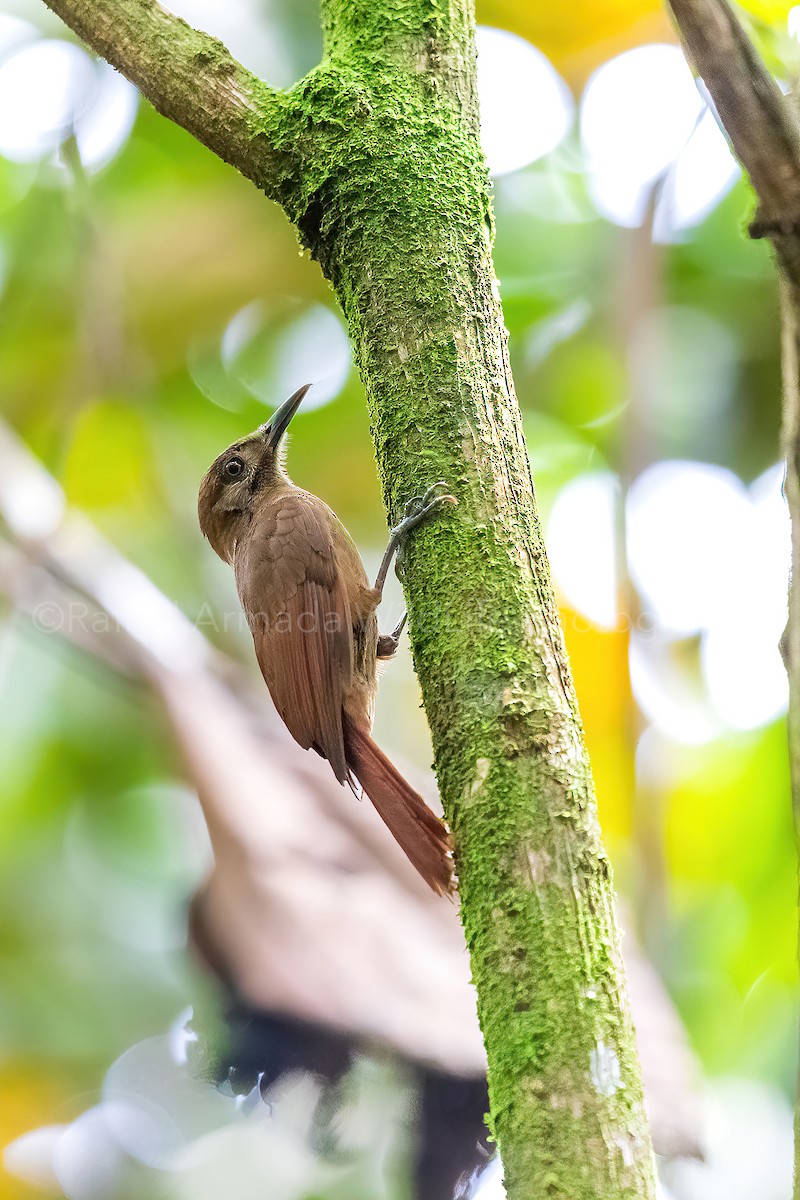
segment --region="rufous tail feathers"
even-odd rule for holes
[[[412,864],[435,893],[449,895],[454,891],[453,866],[449,833],[441,821],[383,753],[364,728],[345,715],[344,722],[345,753],[348,765],[385,824]]]

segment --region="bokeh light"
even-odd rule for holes
[[[714,1085],[709,1091],[708,1104],[706,1160],[704,1164],[686,1161],[671,1164],[666,1174],[665,1200],[749,1200],[757,1195],[760,1200],[785,1200],[792,1192],[792,1111],[784,1097],[774,1089],[743,1080],[725,1079]]]
[[[719,200],[734,180],[738,171],[726,143],[705,105],[680,50],[674,46],[654,44],[629,50],[601,66],[588,82],[581,105],[581,135],[588,162],[590,190],[599,211],[617,224],[630,227],[642,223],[653,186],[664,177],[667,181],[667,193],[658,234],[667,237],[699,220]]]
[[[275,87],[286,87],[294,82],[296,73],[292,50],[292,38],[286,35],[282,24],[265,20],[263,0],[228,0],[223,5],[217,0],[171,0],[165,7],[180,16],[195,28],[208,32],[220,39],[233,55],[249,69]],[[312,65],[313,59],[306,64],[306,69]]]
[[[238,311],[225,329],[221,343],[221,357],[224,365],[254,396],[273,408],[298,388],[309,383],[314,384],[303,405],[304,413],[328,403],[341,392],[350,370],[351,356],[349,339],[340,319],[327,307],[317,304],[296,314],[277,313],[257,301]]]
[[[744,519],[724,602],[715,611],[702,641],[702,668],[715,710],[726,724],[735,729],[753,729],[766,724],[784,713],[789,698],[786,673],[778,646],[787,620],[787,595],[791,549],[788,513],[782,493],[783,470],[780,465],[763,474],[749,489],[749,505]]]
[[[674,240],[685,230],[702,220],[720,201],[742,173],[711,110],[706,109],[697,122],[686,144],[668,171],[658,200],[654,225],[654,235],[658,241]]]
[[[722,606],[728,602],[737,562],[750,516],[746,492],[740,481],[729,471],[709,464],[686,462],[661,462],[645,470],[632,484],[627,499],[628,561],[631,576],[659,627],[675,634],[689,635],[709,626]]]
[[[610,471],[579,475],[560,491],[552,508],[547,529],[547,543],[551,565],[560,590],[568,603],[600,628],[614,629],[618,621],[617,532],[621,518],[619,481]]]
[[[18,17],[0,13],[0,63],[12,51],[18,48],[27,42],[35,40],[39,35],[38,31],[34,25]]]
[[[94,170],[104,165],[117,153],[129,135],[136,112],[137,94],[134,88],[107,64],[94,62],[82,48],[64,41],[40,39],[25,44],[0,60],[0,154],[17,163],[31,162],[52,155],[68,137],[74,135],[84,168]]]
[[[478,68],[478,87],[481,117],[481,138],[491,174],[500,175],[517,170],[549,153],[564,139],[572,123],[573,103],[569,90],[552,65],[542,53],[525,40],[505,30],[479,26],[477,32]]]
[[[630,631],[631,687],[644,716],[669,737],[687,744],[701,744],[721,736],[724,730],[757,729],[785,712],[788,685],[778,646],[785,623],[790,551],[788,515],[782,493],[782,467],[771,467],[748,488],[732,472],[710,463],[662,461],[644,470],[633,482],[626,497],[625,545],[627,568],[638,593],[640,610],[618,615],[617,600],[620,583],[617,573],[620,484],[612,473],[578,474],[555,498],[547,530],[549,555],[558,590],[568,604],[600,629],[613,629],[621,619]],[[699,639],[698,654],[686,656],[687,639]]]
[[[672,640],[656,633],[633,630],[630,637],[629,664],[631,690],[643,717],[672,742],[690,746],[700,746],[720,737],[723,732],[722,723],[715,717],[697,675],[684,669],[677,645]]]

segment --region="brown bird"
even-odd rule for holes
[[[296,486],[285,472],[282,439],[309,386],[295,392],[263,427],[227,448],[211,465],[201,484],[198,505],[200,527],[219,557],[233,566],[239,596],[252,633],[259,666],[280,716],[297,742],[327,759],[338,781],[364,791],[415,868],[435,892],[449,894],[453,888],[449,836],[444,825],[377,746],[370,736],[377,683],[377,662],[394,656],[405,619],[388,635],[379,635],[376,613],[392,558],[407,534],[441,506],[457,502],[437,484],[407,505],[404,519],[394,528],[374,586],[370,586],[359,552],[335,513],[318,497]]]

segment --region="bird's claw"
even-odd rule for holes
[[[423,495],[414,497],[406,503],[403,519],[391,531],[391,539],[396,548],[397,556],[395,568],[398,574],[404,557],[404,542],[408,534],[442,506],[456,506],[458,502],[450,493],[440,494],[440,489],[448,487],[444,481],[439,481],[429,487]]]
[[[447,489],[448,485],[445,481],[438,481],[429,487],[423,495],[410,498],[405,507],[404,520],[422,515],[427,515],[428,511],[442,505],[457,505],[457,500],[451,494],[438,495],[439,489]]]

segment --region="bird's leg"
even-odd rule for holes
[[[390,531],[390,538],[377,575],[374,587],[376,593],[381,596],[390,565],[395,554],[401,547],[408,534],[431,515],[435,510],[444,505],[457,505],[457,500],[449,494],[438,494],[439,490],[448,486],[443,480],[431,485],[423,496],[412,498],[406,505],[403,519]]]
[[[440,494],[440,489],[448,487],[444,481],[439,481],[428,488],[424,495],[412,498],[406,505],[403,519],[391,530],[388,544],[379,568],[374,587],[379,603],[394,554],[399,553],[408,534],[443,505],[457,505],[457,500],[449,494]],[[378,644],[378,658],[391,658],[396,651],[408,615],[404,613],[402,619],[390,634],[379,635]]]

